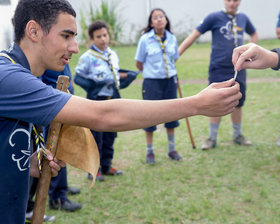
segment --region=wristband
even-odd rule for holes
[[[275,48],[270,51],[274,52],[278,54],[278,63],[276,67],[272,68],[274,70],[279,70],[280,68],[280,48]]]

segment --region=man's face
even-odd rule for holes
[[[109,35],[108,32],[106,28],[102,28],[98,30],[95,30],[93,33],[92,43],[95,44],[95,45],[99,50],[104,51],[105,51],[108,46],[110,38],[109,39]]]
[[[78,53],[78,45],[75,37],[77,33],[76,20],[72,15],[65,13],[61,13],[58,17],[57,23],[52,26],[48,34],[43,34],[41,41],[41,60],[43,68],[58,71],[62,71],[71,58],[73,53]]]
[[[240,4],[240,1],[242,0],[224,0],[225,8],[227,13],[231,14],[235,14],[237,11]]]

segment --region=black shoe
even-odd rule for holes
[[[62,204],[60,200],[57,201],[53,200],[49,203],[49,208],[51,209],[58,210],[62,210],[72,212],[76,212],[74,211],[81,209],[82,207],[80,203],[79,205],[79,203],[68,200],[67,200],[64,202]]]
[[[174,150],[174,151],[169,152],[168,155],[172,160],[174,160],[178,161],[182,159],[182,158],[178,153],[178,152]]]
[[[80,189],[78,188],[72,187],[68,187],[67,192],[68,194],[73,195],[80,194]]]

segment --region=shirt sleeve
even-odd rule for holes
[[[246,33],[248,33],[250,35],[256,32],[256,28],[255,28],[249,18],[246,16],[247,17],[247,21],[245,29]]]
[[[210,14],[199,24],[201,25],[198,25],[196,29],[202,34],[203,34],[208,31],[212,29],[213,24],[215,21],[214,14]]]
[[[178,45],[178,43],[176,38],[174,35],[175,43],[175,54],[174,58],[175,60],[179,58]]]
[[[279,11],[278,18],[276,26],[278,28],[280,28],[280,13]]]
[[[138,42],[137,49],[136,51],[135,60],[140,62],[143,63],[144,63],[145,59],[145,49],[146,51],[145,42],[143,36],[141,36]]]
[[[88,75],[89,73],[90,59],[85,52],[79,59],[78,63],[75,69],[77,75],[83,76],[84,77]]]
[[[0,117],[16,119],[28,122],[45,126],[49,125],[58,113],[63,107],[69,99],[70,99],[71,95],[66,93],[61,92],[51,87],[46,85],[40,80],[34,76],[27,70],[10,69],[5,71],[1,70],[5,75],[0,81]],[[16,68],[17,65],[13,66]]]
[[[111,52],[114,54],[114,66],[118,71],[119,69],[119,58],[116,52],[114,51]]]

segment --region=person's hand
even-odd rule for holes
[[[277,53],[267,50],[255,44],[251,43],[235,48],[233,52],[232,58],[232,62],[236,71],[239,71],[243,69],[249,68],[262,69],[272,67],[276,67],[278,63],[278,57]]]
[[[57,159],[58,158],[53,158],[53,157],[52,153],[48,150],[46,150],[47,158],[49,161],[49,165],[51,169],[51,171],[52,177],[53,177],[57,176],[59,171],[61,168],[66,166],[66,163],[62,161]],[[34,177],[38,177],[40,176],[39,172],[37,156],[37,154],[36,152],[32,154],[30,158],[30,175]],[[42,152],[41,154],[43,154]]]
[[[223,82],[217,83],[213,83],[196,95],[199,99],[198,100],[197,106],[198,110],[198,114],[212,117],[216,117],[225,115],[233,112],[235,108],[238,104],[238,100],[243,96],[240,92],[240,88],[239,84],[232,79],[231,80]]]

